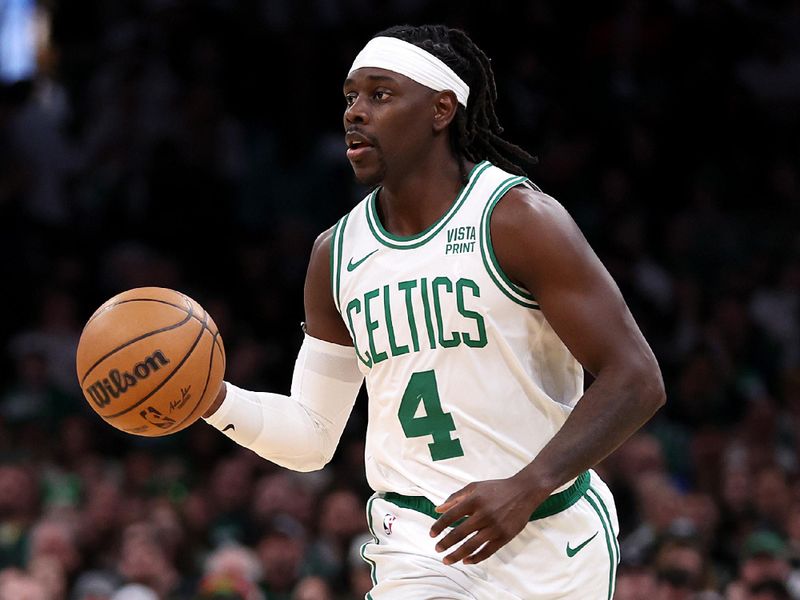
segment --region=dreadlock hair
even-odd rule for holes
[[[392,37],[418,46],[441,60],[469,85],[470,91],[467,109],[459,103],[450,132],[450,142],[453,152],[458,158],[462,179],[466,182],[468,177],[464,158],[474,162],[488,160],[500,168],[518,175],[527,175],[522,165],[536,165],[537,159],[518,146],[500,137],[503,130],[499,123],[495,110],[497,91],[493,72],[489,58],[468,36],[464,31],[441,25],[429,25],[417,26],[403,25],[389,28],[378,33],[375,37]]]

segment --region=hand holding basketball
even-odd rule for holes
[[[188,426],[199,418],[214,401],[221,388],[225,366],[225,354],[221,336],[213,320],[199,304],[184,294],[166,288],[148,287],[129,290],[108,300],[94,313],[85,326],[78,345],[76,365],[79,382],[89,404],[106,422],[125,432],[152,437],[173,433]]]

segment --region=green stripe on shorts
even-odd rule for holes
[[[361,546],[360,553],[362,558],[370,567],[370,576],[374,587],[377,583],[376,572],[376,564],[370,559],[366,557],[365,552],[366,545],[371,542],[366,542]],[[373,537],[374,544],[379,544],[379,541],[373,530],[371,510],[372,509],[372,505],[376,497],[373,497],[368,501],[366,509],[369,532]],[[367,599],[372,600],[369,594],[367,594]]]
[[[605,503],[600,495],[595,489],[590,487],[590,491],[592,492],[596,499],[599,503],[605,515],[610,528],[612,533],[612,539],[615,545],[616,551],[616,555],[617,565],[621,560],[620,549],[618,541],[616,535],[613,534],[613,525],[611,520],[610,515]]]
[[[613,598],[615,579],[615,572],[617,562],[614,551],[614,546],[611,539],[615,537],[609,523],[607,523],[600,509],[590,495],[591,488],[582,496],[586,499],[597,514],[603,527],[609,558],[609,571],[608,600]]]

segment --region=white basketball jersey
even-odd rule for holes
[[[369,411],[366,445],[366,470],[368,482],[375,491],[426,497],[437,504],[469,482],[512,476],[528,464],[561,427],[583,391],[583,370],[549,325],[531,294],[511,281],[502,271],[493,252],[489,224],[493,208],[510,188],[525,183],[526,178],[512,175],[485,161],[472,168],[469,179],[449,210],[425,231],[410,237],[398,237],[384,230],[376,210],[377,189],[335,225],[331,249],[331,281],[334,300],[351,335],[367,384]]]

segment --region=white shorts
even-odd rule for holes
[[[517,536],[488,559],[476,565],[444,565],[442,559],[445,554],[434,551],[436,539],[430,537],[429,531],[434,519],[423,512],[391,503],[380,494],[373,495],[367,504],[367,520],[374,539],[362,546],[362,556],[369,563],[374,587],[366,596],[367,600],[609,600],[613,598],[616,570],[619,560],[618,521],[613,498],[608,488],[595,472],[589,471],[588,485],[575,503],[551,516],[531,521]]]

